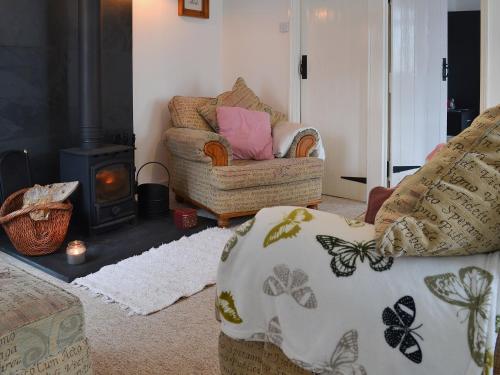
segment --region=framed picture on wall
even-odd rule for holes
[[[203,18],[209,18],[209,0],[178,0],[178,12],[179,16],[185,16]]]

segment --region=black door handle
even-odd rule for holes
[[[307,79],[308,77],[308,56],[306,55],[302,55],[299,69],[300,73],[302,79]]]
[[[442,81],[447,81],[449,70],[449,65],[447,61],[447,58],[443,58],[442,61]]]

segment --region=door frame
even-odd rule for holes
[[[373,187],[381,185],[386,187],[387,181],[388,141],[388,109],[389,51],[388,47],[389,11],[388,0],[368,0],[369,31],[368,92],[367,137],[370,141],[367,145],[367,194]],[[298,72],[300,62],[301,46],[301,4],[303,0],[290,0],[290,80],[289,113],[290,121],[301,122],[301,79]]]
[[[388,179],[389,143],[389,46],[390,38],[389,27],[389,0],[369,0],[369,44],[368,107],[367,139],[371,140],[367,144],[367,195],[374,186],[387,186]],[[290,78],[289,115],[290,121],[300,122],[301,92],[301,79],[298,72],[300,62],[301,46],[301,4],[303,0],[290,0]],[[486,109],[488,61],[488,4],[490,0],[481,0],[481,54],[480,111]]]

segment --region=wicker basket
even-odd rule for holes
[[[37,256],[49,254],[57,251],[65,239],[71,217],[73,207],[70,202],[41,204],[32,206],[22,209],[24,193],[29,189],[23,189],[13,194],[7,198],[0,209],[0,222],[17,251],[25,255],[32,256]],[[33,221],[28,213],[39,210],[50,210],[49,220]]]

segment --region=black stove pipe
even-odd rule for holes
[[[90,149],[98,147],[102,143],[103,135],[101,121],[101,40],[101,0],[79,0],[79,68],[80,90],[80,116],[81,138],[81,147],[85,149]]]

